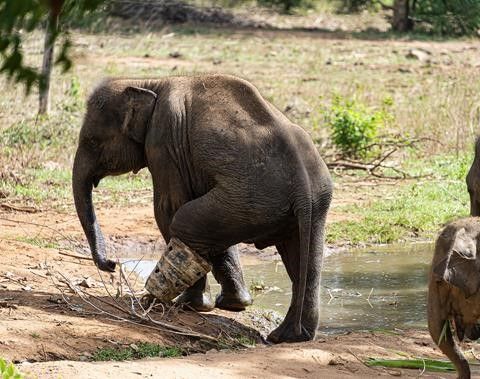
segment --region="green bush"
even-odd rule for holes
[[[1,379],[22,379],[23,377],[17,370],[13,364],[13,363],[8,364],[3,358],[0,358],[0,373]]]
[[[431,25],[433,32],[445,35],[462,35],[475,34],[480,28],[480,1],[476,0],[421,0],[416,3],[415,7],[412,11],[414,17]]]
[[[381,110],[374,111],[359,103],[354,100],[346,100],[339,96],[336,96],[333,101],[332,106],[327,115],[328,122],[332,132],[332,139],[334,144],[341,152],[345,157],[354,158],[366,158],[374,154],[375,150],[369,147],[376,142],[379,130],[383,128],[386,122],[393,117],[387,111],[386,107],[391,105],[391,97],[385,100]]]

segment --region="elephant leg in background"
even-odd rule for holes
[[[455,366],[457,370],[459,379],[470,379],[471,376],[469,364],[454,339],[449,323],[445,325],[448,319],[448,314],[449,308],[442,299],[444,299],[447,292],[445,288],[441,289],[441,286],[445,283],[437,283],[434,278],[430,277],[427,300],[427,316],[429,332],[432,338],[441,350],[450,360]]]
[[[222,254],[214,256],[211,260],[213,266],[212,271],[215,278],[222,288],[221,292],[216,299],[216,307],[227,310],[238,311],[244,310],[248,306],[252,304],[252,299],[245,285],[241,266],[238,253],[238,248],[236,245],[229,248]]]
[[[276,244],[277,249],[285,266],[287,272],[292,282],[292,294],[290,307],[282,323],[268,335],[268,340],[275,343],[284,341],[288,341],[292,342],[310,340],[315,336],[319,320],[321,272],[323,261],[323,247],[324,231],[326,212],[324,216],[317,220],[312,219],[312,229],[309,258],[308,262],[307,283],[303,307],[302,318],[302,336],[297,336],[293,334],[295,318],[295,304],[297,297],[297,290],[299,270],[299,260],[298,258],[300,245],[298,231],[295,231],[292,236],[288,239]]]

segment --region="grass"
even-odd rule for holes
[[[136,359],[140,359],[148,357],[177,357],[183,355],[183,350],[177,347],[165,347],[160,345],[147,342],[143,342],[136,345],[130,345],[129,347],[121,348],[102,348],[93,354],[93,361],[120,361]]]
[[[38,333],[34,332],[33,332],[29,335],[34,339],[40,339],[40,335]]]
[[[237,343],[244,346],[248,346],[255,347],[256,345],[256,340],[250,337],[242,335],[238,335],[240,336],[234,337],[234,338]]]
[[[437,156],[410,163],[409,171],[415,174],[428,176],[389,190],[385,193],[384,198],[357,205],[340,208],[341,212],[350,213],[355,221],[344,221],[331,224],[327,230],[327,240],[331,243],[349,243],[354,245],[362,243],[388,243],[417,238],[432,238],[443,224],[453,219],[469,215],[469,201],[464,177],[472,159],[471,155],[465,155],[458,158],[454,156]]]
[[[418,369],[427,371],[444,372],[450,372],[455,370],[454,364],[448,361],[444,361],[429,359],[385,359],[369,358],[365,363],[366,365],[371,366],[378,366],[392,368],[397,368]]]
[[[20,242],[24,242],[41,248],[59,248],[60,246],[57,242],[50,239],[47,239],[36,236],[37,237],[31,237],[19,236],[21,237],[16,237],[15,239]]]
[[[361,16],[332,15],[348,32],[283,30],[263,31],[190,25],[168,26],[161,30],[131,30],[126,28],[120,32],[91,32],[79,29],[72,33],[75,67],[63,76],[56,68],[52,80],[52,109],[48,117],[36,118],[37,100],[35,96],[24,98],[23,88],[8,83],[0,76],[0,109],[9,110],[0,114],[0,194],[2,201],[33,203],[45,210],[52,207],[74,211],[71,191],[71,168],[87,96],[102,77],[109,75],[136,76],[155,76],[213,72],[231,73],[247,78],[257,86],[262,94],[310,133],[322,154],[330,152],[330,131],[325,125],[326,114],[335,96],[356,100],[374,110],[387,97],[391,97],[393,120],[385,132],[429,138],[430,142],[410,153],[416,157],[400,164],[412,175],[429,174],[428,178],[400,183],[379,199],[364,191],[366,201],[357,205],[340,207],[335,210],[351,217],[349,221],[332,223],[328,229],[328,242],[335,243],[391,242],[411,238],[432,236],[441,224],[449,219],[466,214],[468,207],[463,177],[467,166],[457,167],[455,153],[465,157],[471,148],[479,115],[480,93],[480,78],[476,73],[476,54],[469,41],[450,41],[444,44],[433,42],[427,46],[432,55],[429,63],[407,58],[408,51],[417,45],[413,42],[383,33],[361,37],[358,21]],[[105,206],[145,203],[151,204],[152,186],[148,172],[144,170],[138,175],[130,174],[103,180],[94,192],[95,204]],[[24,46],[30,64],[40,65],[43,35],[35,32]],[[287,22],[312,24],[319,14],[309,13],[293,17],[273,15],[269,20],[282,28]],[[343,188],[350,185],[347,179],[340,179],[340,197]],[[175,51],[182,55],[177,60],[168,56]],[[126,26],[117,21],[117,31]],[[371,21],[362,20],[365,30]]]

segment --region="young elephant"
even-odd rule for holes
[[[441,350],[454,363],[460,379],[470,378],[470,371],[468,363],[455,341],[450,326],[452,324],[459,341],[463,340],[465,336],[473,340],[480,337],[480,330],[477,326],[477,321],[480,317],[480,253],[476,253],[480,247],[480,217],[462,219],[448,224],[440,233],[436,242],[435,251],[432,263],[429,281],[427,310],[428,314],[428,323],[430,334]]]
[[[245,80],[224,74],[186,77],[170,77],[149,80],[111,79],[100,85],[89,98],[87,111],[81,131],[73,169],[73,190],[76,209],[96,264],[101,270],[113,271],[116,263],[106,258],[104,240],[94,212],[92,200],[92,186],[97,186],[102,178],[148,167],[153,179],[155,217],[160,230],[167,243],[175,238],[175,246],[186,246],[209,261],[215,278],[222,284],[222,292],[217,301],[217,306],[232,309],[242,309],[251,302],[244,284],[237,253],[233,246],[241,242],[253,243],[259,248],[276,245],[292,283],[291,306],[282,324],[270,334],[269,339],[274,342],[310,340],[315,336],[319,315],[319,294],[325,222],[332,195],[332,185],[328,170],[307,133],[300,127],[292,123],[260,95],[257,89]],[[201,306],[205,301],[206,279],[201,276],[197,283],[180,297]]]

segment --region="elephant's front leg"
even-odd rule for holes
[[[161,196],[162,190],[157,184],[158,182],[162,183],[162,180],[154,180],[154,213],[156,222],[165,241],[168,245],[171,237],[170,232],[170,226],[174,215],[180,206],[188,201],[188,197],[179,191],[175,191],[175,197],[171,196]],[[176,304],[186,304],[198,311],[210,311],[214,309],[215,305],[211,297],[207,276],[205,275],[189,288],[184,291],[176,300]]]
[[[252,299],[246,287],[239,258],[237,246],[232,246],[223,253],[215,256],[211,258],[213,275],[217,281],[221,286],[221,293],[217,296],[216,303],[216,307],[227,310],[238,311],[244,310],[248,306],[252,304]]]

